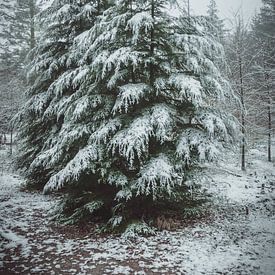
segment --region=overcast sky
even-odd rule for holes
[[[243,13],[245,20],[249,20],[254,15],[261,5],[261,0],[216,0],[217,5],[220,13],[219,12],[220,17],[224,19],[231,18],[232,16],[232,12],[236,12],[240,7],[242,7]],[[209,4],[209,0],[190,0],[191,10],[193,14],[199,15],[203,15],[206,13],[208,4]],[[183,0],[178,0],[179,3],[185,1]]]

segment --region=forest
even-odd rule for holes
[[[230,18],[222,17],[216,0],[209,0],[206,14],[198,14],[193,0],[0,0],[0,274],[239,274],[275,274],[275,126],[274,90],[275,70],[275,0],[263,0],[260,7],[250,19],[246,18],[247,11],[240,6],[231,12]]]

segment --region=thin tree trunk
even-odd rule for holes
[[[265,69],[265,79],[267,94],[267,107],[268,123],[268,127],[267,132],[268,130],[267,141],[267,157],[269,162],[273,161],[272,160],[272,154],[271,150],[272,144],[271,146],[272,140],[271,141],[272,135],[272,123],[271,108],[271,104],[272,102],[270,90],[269,79],[270,75],[269,77],[268,71],[267,73]]]
[[[271,102],[272,104],[270,92],[268,89],[268,161],[271,162],[272,160],[272,156],[271,149],[272,145],[271,144],[272,130],[272,126],[271,109]]]
[[[241,168],[244,172],[246,168],[245,158],[246,160],[245,149],[245,112],[244,94],[243,81],[242,62],[242,58],[240,53],[239,55],[239,72],[240,82],[241,100],[242,109],[241,112],[241,126],[242,134],[241,153]]]

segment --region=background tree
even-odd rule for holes
[[[219,39],[220,42],[222,42],[224,37],[225,32],[224,28],[224,24],[222,19],[220,19],[218,13],[219,13],[216,2],[215,0],[210,0],[207,11],[207,15],[208,27],[211,34]]]
[[[35,43],[35,33],[36,29],[34,23],[35,14],[37,13],[38,7],[34,0],[16,0],[12,1],[5,1],[0,4],[2,16],[2,19],[0,24],[1,28],[0,36],[2,41],[1,46],[1,51],[0,58],[5,59],[9,58],[11,63],[13,63],[14,68],[18,69],[22,68],[25,59],[28,52],[34,47]]]
[[[274,92],[274,78],[275,56],[275,0],[263,0],[263,6],[260,11],[260,12],[254,19],[252,26],[254,37],[256,44],[256,48],[261,49],[261,54],[257,60],[255,66],[257,74],[255,74],[255,79],[257,79],[257,85],[261,84],[261,88],[260,92],[262,101],[266,103],[263,106],[266,110],[263,122],[267,130],[266,132],[268,139],[267,146],[267,150],[268,160],[272,161],[271,147],[272,145],[272,134],[274,129],[272,123],[272,117],[274,117],[274,101],[275,97]]]
[[[1,110],[1,131],[4,132],[10,131],[11,141],[13,138],[13,125],[10,123],[13,116],[18,112],[19,108],[23,102],[23,96],[26,85],[24,74],[24,62],[29,51],[34,47],[35,41],[35,34],[34,17],[37,10],[36,3],[32,0],[15,0],[13,1],[4,1],[0,3],[1,14],[2,16],[0,24],[0,37],[2,42],[0,46],[0,57],[1,63],[0,76],[1,82],[0,91],[0,95],[2,99]]]
[[[240,99],[240,110],[236,112],[238,115],[241,126],[242,135],[241,150],[241,169],[245,171],[246,165],[246,156],[247,146],[249,142],[249,135],[251,135],[253,131],[251,117],[255,104],[254,91],[252,82],[253,66],[258,53],[253,52],[253,46],[250,32],[247,25],[245,25],[242,15],[238,11],[234,16],[232,32],[227,36],[226,43],[226,47],[225,47],[227,55],[229,72],[229,77],[234,88],[237,92]]]

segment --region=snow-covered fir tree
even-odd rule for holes
[[[199,20],[188,18],[175,20],[164,11],[169,1],[159,0],[117,0],[107,10],[106,5],[102,5],[103,13],[98,9],[93,26],[76,37],[65,61],[74,66],[53,79],[48,79],[46,89],[41,90],[42,101],[33,96],[26,108],[31,109],[39,102],[42,107],[37,116],[41,138],[35,140],[37,150],[33,153],[29,172],[32,176],[37,167],[44,173],[45,192],[61,190],[70,195],[59,208],[60,214],[65,215],[67,222],[73,222],[86,217],[100,216],[106,218],[108,227],[112,229],[125,229],[129,236],[134,230],[143,233],[153,233],[145,224],[165,211],[175,211],[183,206],[189,186],[195,179],[200,164],[206,161],[216,161],[223,145],[233,140],[235,133],[235,121],[233,117],[219,109],[220,103],[233,96],[228,84],[222,77],[215,65],[215,57],[223,54],[222,47],[208,36]],[[124,227],[135,219],[143,222]],[[50,59],[51,67],[57,68],[55,59]],[[34,61],[33,68],[37,67],[38,61]],[[40,126],[47,124],[46,131]],[[50,103],[45,103],[44,99],[48,100],[50,95]],[[48,117],[52,118],[50,125]]]

